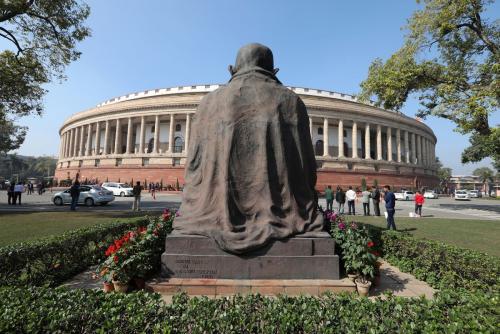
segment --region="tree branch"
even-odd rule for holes
[[[17,52],[16,57],[21,53],[25,52],[16,38],[11,32],[6,29],[2,27],[0,27],[0,31],[2,31],[6,33],[8,35],[2,34],[0,32],[0,36],[1,36],[12,42],[16,46],[18,51]]]
[[[29,0],[25,5],[18,10],[9,11],[0,16],[0,22],[2,22],[7,21],[24,12],[33,5],[34,1],[35,0]]]
[[[28,17],[29,16],[32,16],[45,21],[46,22],[50,25],[56,38],[59,43],[60,41],[60,36],[59,32],[49,17],[42,16],[32,12],[27,12]]]

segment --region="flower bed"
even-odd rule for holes
[[[373,279],[375,272],[375,264],[377,259],[378,253],[366,227],[353,221],[349,223],[343,215],[339,215],[333,212],[325,212],[325,218],[329,221],[331,228],[331,236],[335,239],[337,247],[340,251],[340,258],[346,273],[359,275],[365,280]]]
[[[133,279],[143,281],[145,277],[160,268],[161,256],[164,249],[166,235],[171,232],[173,221],[176,213],[166,209],[163,213],[162,217],[145,217],[148,222],[147,226],[141,226],[135,229],[127,231],[120,237],[113,241],[104,252],[106,258],[99,266],[97,272],[100,277],[107,283],[115,282],[115,284],[125,286]]]
[[[99,263],[104,259],[104,250],[110,242],[130,229],[147,224],[147,220],[141,218],[127,222],[117,222],[89,227],[68,232],[61,235],[45,238],[31,242],[19,243],[0,248],[0,285],[13,285],[22,286],[29,285],[40,286],[44,285],[55,286],[68,279],[92,265]]]
[[[172,333],[472,333],[493,333],[497,330],[499,299],[490,294],[474,294],[450,292],[439,292],[433,300],[390,297],[386,300],[371,300],[350,295],[328,295],[321,297],[287,297],[269,298],[258,295],[219,299],[195,298],[190,300],[184,295],[177,296],[171,305],[164,304],[159,295],[141,292],[130,294],[105,294],[100,291],[39,288],[25,288],[3,287],[0,291],[0,332],[5,333]]]

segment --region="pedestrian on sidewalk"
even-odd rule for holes
[[[344,214],[344,208],[346,197],[345,193],[344,192],[340,186],[337,187],[337,191],[335,197],[335,198],[338,204],[338,210],[339,214]]]
[[[141,181],[137,181],[135,186],[134,186],[132,191],[134,198],[132,209],[132,211],[140,211],[140,207],[141,195],[142,188],[140,182]]]
[[[392,227],[396,231],[396,227],[394,219],[395,209],[395,203],[396,201],[395,196],[393,192],[391,192],[390,187],[389,185],[385,185],[384,188],[384,196],[385,206],[387,214],[387,228],[389,231]]]
[[[154,183],[153,183],[151,187],[151,195],[154,200],[156,200],[156,191]]]
[[[329,184],[325,190],[325,197],[327,206],[327,210],[332,211],[333,211],[333,192],[330,185]]]
[[[375,217],[376,216],[380,216],[380,206],[379,208],[380,200],[380,192],[378,188],[379,187],[374,187],[371,196],[373,204],[373,209]]]
[[[370,203],[371,193],[369,187],[362,192],[362,199],[364,214],[364,216],[370,216]]]
[[[8,203],[9,205],[13,205],[15,204],[15,200],[14,191],[15,185],[12,181],[7,190],[8,199]]]
[[[19,182],[15,185],[14,190],[14,204],[16,204],[16,200],[18,205],[22,205],[21,204],[22,193],[26,190],[25,189],[24,185],[20,182]]]
[[[419,191],[417,191],[415,197],[415,214],[419,217],[423,216],[422,215],[422,207],[425,201],[425,199],[421,192]]]
[[[349,190],[346,193],[346,197],[348,205],[348,214],[351,215],[355,215],[355,205],[356,197],[357,199],[356,193],[352,188],[352,186],[349,186]]]
[[[71,205],[70,210],[75,211],[78,201],[80,193],[80,183],[78,179],[79,178],[76,178],[70,189],[71,201]]]

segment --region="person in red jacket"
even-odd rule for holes
[[[419,216],[417,217],[421,217],[422,213],[422,207],[424,203],[425,200],[423,194],[419,191],[417,191],[415,197],[415,214]]]

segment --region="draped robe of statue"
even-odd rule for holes
[[[199,105],[192,127],[185,173],[185,184],[180,212],[174,223],[174,233],[203,235],[214,239],[221,249],[238,255],[257,249],[276,239],[282,239],[309,232],[320,232],[323,228],[323,217],[317,212],[316,175],[316,162],[310,135],[308,115],[304,103],[295,93],[283,86],[275,76],[275,71],[257,66],[263,61],[253,58],[262,56],[262,50],[255,52],[255,47],[266,47],[256,44],[240,50],[237,66],[229,83],[204,97]],[[271,51],[266,48],[264,56],[272,55]]]

